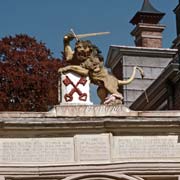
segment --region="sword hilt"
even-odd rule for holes
[[[77,42],[78,40],[79,42],[79,40],[73,29],[71,28],[70,30],[75,38]]]

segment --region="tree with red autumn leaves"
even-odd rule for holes
[[[52,54],[50,50],[46,48],[45,44],[41,42],[37,42],[34,38],[21,34],[14,37],[9,36],[4,38],[0,41],[0,111],[47,111],[54,105],[58,103],[58,68],[62,67],[61,61],[52,57]]]

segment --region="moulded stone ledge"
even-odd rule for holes
[[[73,105],[69,106],[59,105],[55,105],[54,108],[47,112],[12,112],[4,111],[0,112],[0,118],[50,118],[67,117],[65,118],[71,117],[69,118],[78,117],[91,117],[95,118],[98,117],[180,117],[180,111],[133,111],[123,105]]]

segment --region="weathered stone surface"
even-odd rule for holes
[[[74,149],[73,138],[61,137],[59,138],[11,138],[5,139],[7,138],[1,138],[0,141],[0,163],[15,163],[19,164],[20,163],[27,164],[31,163],[42,164],[40,163],[49,164],[66,163],[70,162],[74,162]]]
[[[78,162],[87,162],[92,161],[96,162],[101,161],[110,161],[110,134],[93,134],[89,135],[76,135],[75,139],[76,151],[76,158]]]
[[[124,60],[123,64],[126,66],[132,66],[137,65],[147,68],[153,67],[156,68],[163,68],[167,66],[170,60],[171,62],[172,58],[173,57],[169,58],[171,57],[163,57],[163,54],[162,57],[156,57],[148,56],[144,51],[144,55],[141,51],[140,55],[137,53],[141,50],[139,49],[137,49],[136,54],[137,52],[136,56],[132,56],[124,55],[123,58],[123,62]],[[146,49],[148,50],[147,51],[149,50],[149,54],[151,51],[151,49]],[[164,53],[166,52],[164,49]]]
[[[174,111],[138,112],[132,111],[127,112],[119,111],[120,106],[110,107],[102,107],[103,111],[99,113],[100,107],[91,107],[90,116],[85,113],[77,113],[83,110],[83,107],[79,107],[73,106],[74,110],[70,116],[66,117],[67,114],[58,114],[55,107],[53,111],[47,113],[3,112],[0,113],[0,175],[5,179],[47,179],[56,180],[58,179],[71,180],[79,178],[82,179],[86,177],[99,179],[102,177],[106,179],[118,179],[137,180],[142,177],[136,174],[142,174],[146,176],[161,174],[173,174],[173,178],[180,174],[179,144],[178,140],[180,132],[180,111]],[[73,107],[64,107],[71,111]],[[129,177],[123,174],[131,174]]]
[[[91,117],[99,121],[103,121],[100,118],[104,117],[104,120],[112,116],[111,121],[115,117],[119,118],[119,121],[122,121],[121,117],[127,117],[130,121],[129,117],[136,117],[137,119],[141,117],[148,117],[152,119],[153,117],[157,117],[166,122],[171,120],[166,117],[171,117],[172,119],[177,118],[177,120],[180,116],[180,111],[132,111],[126,107],[122,105],[114,105],[116,106],[108,105],[94,105],[92,106],[55,106],[51,111],[47,112],[0,112],[0,126],[1,124],[6,122],[15,124],[17,123],[28,124],[33,122],[37,124],[39,121],[42,125],[46,120],[49,122],[53,122],[53,120],[59,121],[58,120],[62,121],[61,117],[62,118],[67,120],[68,119],[73,121],[79,119],[79,121],[84,118]],[[141,122],[145,121],[141,118]]]
[[[136,97],[140,96],[144,91],[141,89],[142,90],[138,89],[140,90],[136,89],[138,90],[134,89],[129,89],[129,88],[125,91],[128,92],[124,95],[124,99],[125,97],[127,102],[132,102],[135,98],[136,100]],[[126,88],[126,86],[123,87]]]
[[[149,160],[154,161],[162,160],[164,161],[168,160],[175,159],[180,161],[180,143],[178,137],[179,136],[116,136],[114,137],[113,138],[113,145],[112,152],[114,153],[113,156],[114,161],[118,161],[117,160],[121,161],[125,160],[132,161],[139,161],[140,159],[145,161]]]
[[[33,164],[59,164],[86,163],[115,162],[123,162],[125,161],[130,162],[135,161],[144,162],[171,161],[176,160],[176,162],[180,162],[180,146],[179,139],[178,135],[165,136],[153,135],[146,135],[117,136],[113,136],[109,133],[105,134],[93,134],[89,134],[75,135],[75,137],[43,138],[0,138],[0,164],[26,164],[24,165]]]
[[[112,115],[130,112],[130,110],[126,107],[122,105],[117,105],[113,106],[109,105],[99,105],[95,106],[74,106],[76,107],[70,106],[56,106],[55,108],[57,117],[58,116],[75,117],[79,116],[90,117],[96,117]]]
[[[168,64],[172,59],[173,58],[157,57],[147,57],[144,55],[140,56],[138,55],[136,56],[124,56],[123,59],[123,78],[125,79],[129,78],[132,71],[133,67],[137,65],[141,67],[142,67],[143,71],[144,71],[145,77],[144,79],[141,79],[140,74],[137,72],[135,79],[136,81],[133,82],[129,85],[123,86],[123,90],[125,95],[124,99],[125,101],[125,105],[128,107],[133,102],[141,95],[143,90],[147,89],[152,83],[154,79],[156,79]],[[136,88],[137,84],[136,86],[137,83],[139,85],[138,89]]]

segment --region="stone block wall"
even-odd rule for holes
[[[122,46],[118,46],[114,45],[116,46],[110,46],[110,49],[108,55],[107,62],[107,66],[111,68],[115,76],[120,79],[127,79],[131,76],[132,72],[134,66],[138,66],[142,68],[144,71],[145,75],[144,79],[142,79],[138,71],[136,74],[135,79],[131,84],[123,86],[121,90],[124,96],[124,102],[125,106],[130,107],[131,104],[151,85],[153,81],[157,79],[157,78],[168,64],[172,61],[173,58],[176,54],[177,50],[173,49],[157,48],[152,48],[134,47]]]
[[[152,112],[124,111],[122,106],[57,106],[51,112],[43,113],[13,112],[0,112],[0,180],[67,180],[90,180],[94,179],[103,180],[176,180],[180,177],[180,144],[179,140],[180,128],[180,112],[176,111]]]

